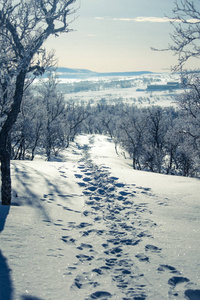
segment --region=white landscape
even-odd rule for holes
[[[80,103],[83,102],[97,103],[103,99],[110,103],[117,103],[121,101],[128,104],[134,104],[138,106],[161,105],[159,106],[165,107],[173,105],[176,103],[177,95],[184,90],[181,89],[177,90],[164,90],[151,91],[147,89],[149,84],[165,85],[169,82],[175,81],[180,82],[180,76],[175,74],[165,73],[155,73],[145,74],[145,71],[143,75],[115,76],[101,76],[87,77],[87,73],[82,75],[82,77],[78,78],[72,74],[70,78],[62,78],[64,77],[63,73],[60,74],[59,83],[60,89],[64,94],[67,101],[73,100]],[[69,91],[74,90],[73,93]]]
[[[116,154],[114,144],[108,137],[101,135],[78,135],[73,143],[57,157],[56,161],[47,162],[38,155],[34,161],[12,161],[13,198],[11,207],[0,206],[0,269],[0,300],[39,300],[134,299],[139,300],[186,299],[195,300],[200,299],[200,261],[199,240],[200,232],[199,219],[200,209],[199,196],[200,188],[199,179],[173,176],[133,170],[129,159]]]
[[[200,1],[180,0],[159,1],[77,0],[0,0],[0,230],[0,300],[200,300],[200,228],[199,224],[200,208],[200,74],[197,60],[200,56]]]

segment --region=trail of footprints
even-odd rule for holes
[[[111,176],[108,169],[104,166],[99,167],[93,164],[89,157],[88,148],[84,148],[85,156],[80,163],[78,169],[81,171],[76,173],[77,182],[83,189],[83,193],[86,199],[86,208],[82,214],[89,217],[94,223],[100,225],[94,227],[92,223],[84,222],[78,225],[74,224],[74,228],[79,229],[81,237],[88,240],[90,235],[100,241],[99,249],[93,249],[92,243],[81,243],[76,248],[81,251],[77,256],[77,265],[68,268],[71,275],[81,264],[82,270],[84,265],[86,271],[83,271],[75,277],[72,285],[72,289],[92,288],[97,290],[85,299],[108,299],[113,297],[109,291],[101,290],[100,276],[111,278],[112,284],[116,285],[122,295],[121,299],[138,299],[142,300],[147,298],[146,289],[146,282],[144,276],[137,267],[134,261],[134,257],[132,258],[126,250],[128,246],[135,246],[140,243],[141,239],[146,236],[151,237],[145,227],[156,226],[150,219],[145,221],[141,219],[140,214],[146,210],[148,210],[147,203],[141,203],[137,205],[134,201],[136,194],[135,189],[135,185],[126,185],[118,181],[118,178]],[[135,259],[147,263],[149,262],[148,251],[160,253],[161,249],[153,245],[146,245],[145,253],[137,254]],[[70,236],[64,237],[65,242],[70,243],[78,244],[78,241],[74,241]],[[150,193],[149,189],[139,189],[144,193]],[[92,262],[95,258],[95,264],[96,268],[92,268]]]
[[[149,297],[146,287],[147,283],[142,272],[138,269],[134,260],[137,259],[141,262],[150,263],[150,254],[154,253],[161,256],[162,249],[152,244],[145,245],[144,253],[140,253],[131,258],[126,246],[137,246],[144,237],[152,238],[147,229],[150,226],[157,226],[151,219],[144,219],[140,216],[144,211],[148,211],[147,203],[135,204],[136,189],[135,185],[126,185],[118,181],[118,178],[111,176],[107,167],[94,165],[89,158],[87,148],[85,148],[85,157],[80,163],[79,167],[80,173],[75,174],[79,186],[83,187],[83,194],[87,197],[86,208],[82,215],[89,216],[94,223],[99,224],[99,229],[94,228],[93,223],[84,222],[78,225],[74,224],[74,228],[79,229],[81,236],[87,240],[90,235],[94,238],[101,237],[100,241],[105,240],[97,249],[93,249],[92,243],[82,243],[76,248],[81,251],[77,256],[77,266],[69,267],[69,271],[72,275],[73,270],[77,270],[80,264],[83,271],[83,264],[86,270],[75,276],[71,289],[93,288],[95,291],[85,299],[109,299],[116,296],[112,295],[109,291],[101,290],[101,285],[98,280],[100,276],[111,278],[113,284],[115,284],[121,293],[121,299],[126,300],[130,299],[143,300]],[[180,274],[174,267],[166,265],[159,265],[157,272],[170,272],[173,276],[168,280],[169,288],[169,296],[175,297],[179,295],[175,288],[181,284],[187,284],[190,280]],[[141,193],[151,195],[150,190],[138,187]],[[77,245],[79,241],[74,241],[73,238],[68,237],[67,242]],[[188,297],[194,290],[188,290],[184,293]],[[96,259],[95,265],[100,267],[92,268],[92,261]]]
[[[133,184],[129,185],[119,182],[118,178],[110,175],[108,167],[94,165],[90,159],[87,145],[83,149],[84,157],[80,160],[78,168],[80,170],[75,175],[78,185],[83,188],[83,193],[86,199],[83,215],[86,221],[79,224],[75,222],[68,222],[67,228],[62,228],[66,234],[62,236],[62,241],[72,247],[76,247],[76,262],[68,267],[65,275],[69,275],[73,280],[71,287],[72,291],[78,292],[85,289],[92,292],[85,299],[80,300],[103,299],[141,300],[146,299],[155,299],[149,294],[148,287],[148,283],[144,275],[137,266],[137,261],[146,264],[150,264],[151,259],[151,255],[162,255],[162,249],[150,243],[145,245],[143,253],[135,251],[134,255],[130,255],[130,247],[136,247],[143,239],[154,240],[147,228],[157,225],[150,219],[145,219],[142,214],[145,212],[151,213],[148,209],[148,205],[144,202],[139,204],[135,201],[136,193],[151,195],[151,191],[147,188],[137,187]],[[168,299],[174,299],[179,296],[180,286],[182,287],[182,294],[189,300],[200,299],[200,291],[189,288],[190,284],[189,279],[185,277],[172,266],[161,264],[156,271],[161,274],[168,272],[170,274],[168,282],[169,288]],[[113,285],[119,290],[118,297],[105,289]],[[47,201],[51,201],[52,195],[43,195]],[[79,233],[79,240],[73,238],[77,235],[77,229]],[[163,295],[160,295],[160,299],[164,299]],[[106,282],[106,288],[104,288],[104,282]],[[93,243],[94,238],[97,242]],[[74,230],[76,234],[72,234]]]

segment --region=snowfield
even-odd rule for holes
[[[63,78],[61,73],[59,77],[59,89],[64,95],[66,101],[74,101],[77,103],[97,103],[105,99],[107,103],[116,103],[121,102],[142,107],[157,105],[164,107],[172,106],[176,106],[177,102],[177,95],[183,92],[183,89],[171,90],[148,90],[147,87],[150,84],[161,84],[165,85],[169,82],[175,81],[176,82],[180,82],[180,77],[178,75],[167,73],[151,73],[153,74],[148,74],[133,76],[116,76],[94,77],[89,77],[84,79],[70,78]],[[74,89],[74,92],[70,91]]]
[[[200,228],[199,224],[200,208],[200,181],[196,179],[165,175],[133,170],[130,160],[116,154],[113,142],[105,136],[95,135],[80,135],[55,161],[47,162],[38,157],[35,161],[12,161],[13,204],[10,208],[0,206],[0,300],[55,300],[130,299],[141,300],[186,299],[195,300],[200,299]]]

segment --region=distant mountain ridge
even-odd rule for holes
[[[80,78],[99,77],[106,77],[113,76],[111,77],[126,76],[137,76],[147,74],[153,74],[153,72],[147,71],[142,71],[124,72],[102,72],[104,73],[99,72],[95,72],[90,70],[84,69],[77,69],[61,67],[58,67],[57,70],[58,76],[62,78]]]

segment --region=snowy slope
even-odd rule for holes
[[[59,161],[46,162],[40,159],[32,162],[24,161],[12,161],[13,205],[9,208],[0,206],[0,300],[38,300],[131,299],[188,299],[192,300],[200,299],[200,257],[199,244],[200,228],[199,224],[200,206],[200,183],[198,179],[169,176],[133,170],[130,161],[116,154],[113,143],[104,136],[79,136],[74,144],[59,157]]]

